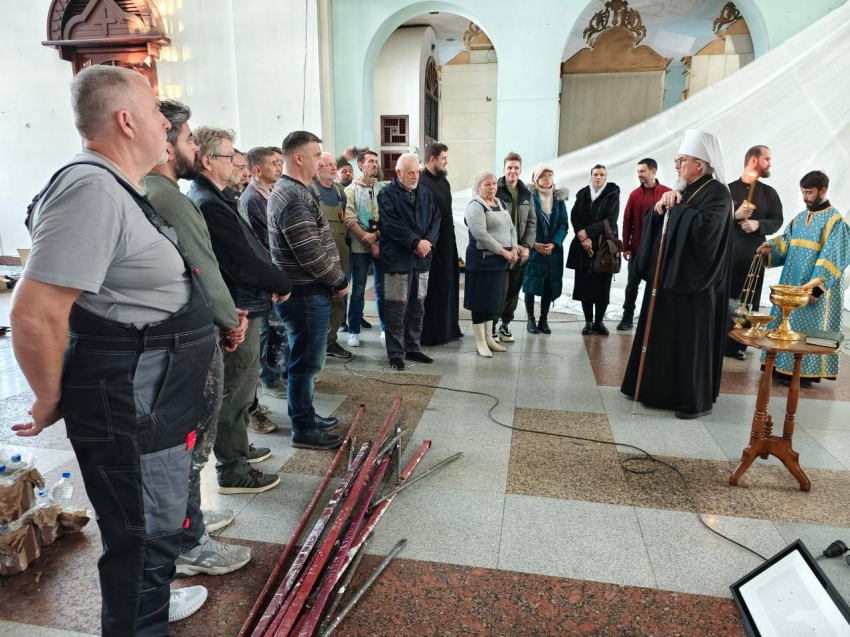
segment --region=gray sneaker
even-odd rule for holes
[[[249,419],[247,427],[250,431],[263,434],[272,433],[278,428],[277,424],[272,421],[265,415],[256,411],[249,413]]]
[[[251,547],[224,544],[205,534],[196,547],[180,555],[175,562],[177,575],[192,576],[199,574],[214,575],[223,575],[239,569],[246,565],[251,559]]]
[[[239,477],[233,481],[225,484],[219,483],[218,492],[224,494],[261,493],[277,486],[280,481],[280,476],[273,474],[266,474],[256,469],[251,469],[243,476]]]
[[[171,589],[168,621],[170,623],[182,620],[188,617],[200,609],[206,600],[208,595],[206,587],[200,586],[191,586],[177,589]]]
[[[256,447],[252,444],[249,445],[248,459],[248,463],[252,464],[261,462],[271,457],[272,453],[269,448],[261,447]]]
[[[225,509],[223,510],[216,510],[202,511],[202,515],[204,520],[206,533],[211,533],[222,529],[229,525],[233,520],[235,516],[232,510]]]

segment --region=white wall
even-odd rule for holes
[[[279,145],[287,132],[304,128],[322,136],[316,0],[305,2],[270,0],[159,0],[157,4],[172,46],[164,48],[157,66],[161,97],[178,99],[193,108],[192,125],[215,124],[236,130],[236,146],[245,150],[256,145]],[[23,224],[26,206],[56,170],[82,146],[73,124],[68,89],[73,77],[71,63],[61,60],[54,49],[40,45],[46,38],[46,19],[51,0],[27,0],[8,13],[0,39],[0,51],[5,62],[0,70],[0,130],[7,152],[0,155],[0,173],[15,176],[14,185],[0,190],[0,255],[15,255],[17,249],[31,246],[29,236]]]
[[[74,127],[69,101],[69,86],[72,79],[71,63],[60,60],[57,51],[40,45],[47,38],[46,21],[50,0],[29,0],[15,5],[14,11],[6,12],[0,39],[0,55],[4,61],[0,69],[0,135],[3,140],[4,153],[0,153],[0,173],[8,177],[0,191],[0,254],[17,255],[16,249],[30,247],[29,235],[23,224],[27,205],[61,164],[80,149],[81,143]]]
[[[373,87],[375,140],[373,147],[394,152],[408,152],[408,147],[380,146],[380,117],[392,115],[408,115],[408,138],[410,147],[416,147],[422,152],[424,103],[424,71],[427,55],[423,61],[423,54],[430,49],[430,43],[436,41],[433,29],[429,27],[410,27],[396,30],[389,38],[381,50],[375,64]]]
[[[496,145],[497,63],[470,64],[444,65],[442,69],[440,116],[440,141],[449,146],[449,179],[455,191],[470,187],[473,177],[482,170],[494,167]]]

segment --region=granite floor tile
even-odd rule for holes
[[[438,381],[439,377],[408,374],[399,375],[399,383],[407,384],[428,385],[399,387],[378,384],[368,379],[355,376],[344,370],[325,369],[317,381],[315,392],[332,395],[347,395],[346,400],[335,410],[334,415],[339,418],[341,425],[340,432],[344,432],[346,427],[352,422],[360,404],[366,404],[367,408],[355,436],[359,441],[372,440],[382,427],[397,395],[403,395],[403,402],[395,422],[398,426],[409,431],[403,440],[403,447],[411,435],[434,393],[433,385]],[[284,472],[323,476],[333,457],[332,451],[297,450],[286,462],[282,468]],[[343,470],[342,464],[337,471],[341,474]]]
[[[0,400],[8,398],[25,391],[29,391],[29,385],[20,369],[15,366],[4,371],[0,376]]]
[[[424,472],[431,466],[460,452],[464,455],[424,479],[428,485],[475,491],[493,492],[501,494],[505,493],[511,445],[509,440],[495,441],[469,437],[450,437],[446,436],[432,437],[418,428],[416,433],[408,445],[402,460],[402,466],[406,465],[423,440],[432,438],[432,445],[413,475]]]
[[[513,494],[628,505],[632,503],[627,484],[619,463],[620,457],[613,445],[604,445],[530,433],[514,431],[513,436],[507,486],[508,493]],[[604,415],[588,413],[571,413],[525,409],[517,409],[515,426],[527,429],[611,441],[612,435]]]
[[[837,540],[844,541],[845,545],[850,545],[850,527],[839,527],[781,522],[774,522],[775,526],[784,539],[786,544],[790,544],[798,539],[802,540],[812,555],[817,558],[831,544]],[[843,556],[819,560],[818,564],[842,596],[846,599],[850,599],[850,569]]]
[[[823,445],[817,442],[817,437],[809,434],[801,428],[797,428],[794,434],[793,447],[800,455],[800,462],[804,469],[814,468],[832,470],[847,470],[848,466],[840,461],[835,454],[827,450],[828,445]],[[750,426],[721,424],[710,423],[706,422],[705,426],[730,461],[737,463],[741,458],[743,450],[748,446],[750,438]],[[782,466],[781,460],[769,455],[768,459],[756,458],[756,464],[762,464]],[[781,435],[781,425],[774,424],[774,435]],[[847,433],[839,432],[846,438]]]
[[[524,496],[508,495],[505,502],[505,511],[499,555],[499,568],[512,571],[527,572],[634,586],[655,587],[655,582],[634,509],[629,507]]]
[[[784,467],[767,465],[753,466],[743,476],[738,486],[733,487],[728,484],[728,479],[735,467],[735,463],[682,458],[658,458],[678,468],[687,481],[703,512],[718,515],[815,524],[833,524],[850,526],[850,512],[843,504],[846,492],[850,487],[850,472],[813,469],[806,471],[813,483],[811,492],[800,492],[798,483]],[[635,506],[693,512],[694,506],[680,479],[668,468],[661,466],[654,473],[645,474],[623,473],[629,485],[629,492]]]
[[[9,456],[19,453],[25,456],[27,454],[34,454],[35,458],[36,466],[41,473],[44,474],[62,465],[75,457],[73,451],[60,449],[53,449],[42,446],[36,447],[13,444],[14,440],[7,444],[2,444],[3,451]]]
[[[700,523],[696,515],[674,511],[638,508],[636,512],[659,589],[720,597],[732,597],[727,587],[763,562],[760,558],[716,535]],[[709,515],[703,519],[715,530],[766,556],[773,555],[787,544],[770,521]]]
[[[494,404],[494,400],[486,396],[472,395],[437,389],[418,423],[416,431],[422,438],[457,437],[493,442],[510,442],[511,431],[494,423],[488,416],[488,411]]]
[[[642,449],[651,454],[656,455],[683,458],[697,458],[711,460],[727,460],[727,456],[704,425],[698,420],[680,420],[665,414],[660,416],[655,412],[621,416],[608,412],[609,422],[615,441],[623,445],[631,445]],[[621,446],[619,450],[633,454],[634,449]]]
[[[585,337],[584,344],[591,363],[597,384],[601,386],[620,387],[630,354],[632,343],[631,333],[627,335],[614,334],[608,337],[594,336]]]
[[[34,397],[31,391],[27,390],[13,396],[0,401],[0,444],[8,444],[29,447],[43,447],[60,450],[73,450],[67,436],[64,421],[60,420],[52,426],[46,428],[36,436],[30,437],[19,437],[11,429],[12,425],[31,421],[27,411],[32,407]]]
[[[0,634],[18,637],[87,637],[92,633],[82,633],[29,624],[24,624],[4,621],[0,620]]]
[[[498,562],[500,534],[505,496],[501,494],[450,488],[419,483],[398,495],[380,522],[368,550],[372,554],[385,554],[402,538],[409,540],[403,554],[405,558],[472,566],[495,568]]]
[[[809,429],[807,434],[824,448],[842,464],[844,468],[850,469],[850,432],[841,430],[815,429]],[[801,463],[806,463],[802,466],[814,466],[803,455],[802,450],[798,447],[797,438],[800,433],[805,433],[798,430],[795,434],[794,439],[794,445],[801,454]]]

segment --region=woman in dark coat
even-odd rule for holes
[[[534,334],[540,333],[550,334],[551,330],[548,325],[548,314],[550,306],[562,293],[564,261],[563,243],[568,233],[566,202],[568,195],[568,190],[555,190],[553,170],[547,165],[540,163],[533,169],[532,180],[534,184],[533,193],[537,220],[535,241],[525,271],[522,289],[525,295],[525,303],[527,315],[527,332]],[[535,295],[541,297],[540,321],[535,324],[534,309]]]
[[[578,191],[570,219],[576,235],[570,245],[566,267],[575,270],[575,284],[572,297],[581,302],[585,319],[585,325],[582,331],[583,336],[593,333],[604,335],[610,334],[603,322],[605,312],[609,303],[612,274],[595,272],[592,268],[592,256],[599,250],[605,235],[604,221],[607,220],[615,237],[618,233],[617,222],[620,208],[619,201],[620,188],[615,184],[607,182],[607,169],[601,165],[595,165],[591,171],[591,184]]]

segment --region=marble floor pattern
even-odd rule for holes
[[[376,328],[365,332],[351,364],[330,358],[316,385],[316,410],[349,425],[360,403],[368,405],[357,439],[375,435],[396,395],[404,397],[398,421],[404,429],[404,462],[425,439],[433,442],[421,468],[463,451],[463,458],[399,495],[381,522],[353,585],[357,586],[401,537],[409,544],[335,633],[340,636],[579,635],[745,635],[728,586],[761,563],[760,558],[718,537],[701,524],[682,480],[666,466],[633,460],[643,450],[679,469],[704,514],[704,523],[768,557],[799,538],[816,554],[838,538],[850,544],[850,419],[850,366],[839,380],[802,392],[794,443],[813,485],[810,493],[801,493],[791,475],[775,459],[758,460],[735,488],[727,480],[747,442],[759,375],[757,356],[742,362],[726,359],[721,394],[713,413],[696,421],[679,421],[669,412],[633,407],[618,389],[633,334],[613,331],[609,337],[581,337],[578,316],[552,314],[552,335],[528,335],[521,311],[513,325],[516,342],[490,360],[477,356],[468,318],[462,315],[463,340],[424,350],[436,359],[434,365],[411,364],[405,372],[388,371]],[[211,465],[202,473],[204,508],[232,508],[236,520],[219,534],[222,541],[252,546],[253,560],[230,576],[179,579],[174,586],[205,585],[210,599],[197,614],[171,626],[173,635],[210,637],[235,635],[325,472],[331,453],[291,450],[285,401],[263,396],[281,430],[269,435],[252,435],[253,443],[270,447],[274,455],[258,467],[281,475],[281,486],[262,495],[218,495]],[[61,538],[22,574],[0,579],[0,635],[55,637],[98,634],[100,601],[96,564],[101,542],[94,522],[80,533]],[[24,419],[32,397],[7,338],[0,338],[0,443],[33,450],[49,485],[66,469],[77,478],[77,501],[87,503],[76,463],[61,422],[34,438],[15,438],[8,426]],[[841,558],[819,562],[840,593],[850,597],[850,567]],[[770,412],[781,423],[786,391],[777,385]],[[0,324],[8,324],[9,295],[0,295]],[[566,434],[601,442],[552,437],[544,433]]]

